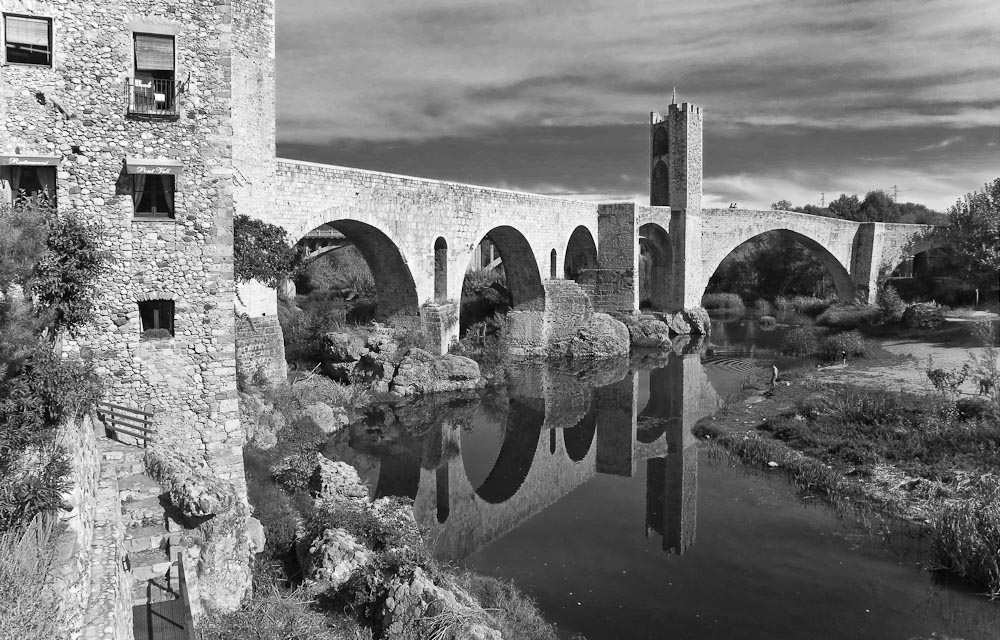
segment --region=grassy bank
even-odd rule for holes
[[[991,596],[1000,596],[1000,441],[1000,419],[996,406],[982,399],[951,397],[942,393],[908,394],[876,388],[819,384],[802,372],[790,376],[790,384],[765,393],[763,401],[750,400],[751,392],[730,402],[724,410],[696,425],[696,435],[710,440],[739,462],[762,468],[778,467],[798,486],[837,505],[870,509],[923,524],[931,536],[934,554],[928,563],[964,577]]]

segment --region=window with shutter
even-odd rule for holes
[[[12,15],[4,14],[4,28],[5,58],[7,63],[28,64],[36,65],[51,66],[52,60],[51,31],[51,19]]]
[[[130,113],[150,115],[177,115],[176,102],[175,62],[175,41],[173,36],[165,35],[134,33],[134,51],[135,69],[130,92],[131,96]]]

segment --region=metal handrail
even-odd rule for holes
[[[179,116],[179,101],[178,97],[182,83],[172,79],[158,79],[126,78],[124,88],[128,114],[133,115],[158,116]]]

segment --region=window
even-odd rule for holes
[[[174,300],[149,300],[138,303],[140,315],[142,337],[147,339],[173,337],[174,333]]]
[[[131,98],[129,106],[129,113],[157,116],[177,116],[175,72],[175,45],[173,36],[135,33],[134,38],[134,52],[135,70],[128,92]]]
[[[56,188],[56,166],[11,166],[5,170],[10,187],[11,202],[16,202],[27,199],[55,204]]]
[[[4,14],[4,38],[7,63],[28,64],[34,65],[51,66],[52,62],[51,29],[51,19],[11,15]]]
[[[134,215],[138,217],[151,217],[174,218],[174,204],[175,182],[173,175],[149,175],[137,173],[131,173],[133,208]]]

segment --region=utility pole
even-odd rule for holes
[[[892,187],[893,193],[893,202],[899,203],[898,202],[898,194],[900,191],[897,185],[893,185]]]
[[[825,208],[825,192],[821,192],[821,208]]]

